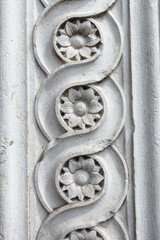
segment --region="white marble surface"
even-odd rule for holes
[[[0,25],[1,35],[0,48],[1,52],[0,59],[1,79],[0,102],[1,112],[0,135],[0,239],[12,240],[17,239],[24,240],[79,239],[156,240],[160,238],[160,225],[159,153],[160,92],[159,75],[159,25],[158,0],[134,1],[123,0],[111,1],[107,0],[57,1],[50,0],[6,1],[1,0]]]
[[[42,132],[50,142],[36,166],[35,177],[36,192],[43,206],[50,214],[40,227],[37,238],[42,239],[99,239],[117,238],[128,239],[127,229],[120,227],[116,228],[116,222],[112,221],[121,207],[127,195],[128,187],[128,171],[126,161],[113,144],[118,138],[121,133],[124,123],[126,108],[124,93],[122,88],[116,79],[111,75],[121,60],[124,44],[123,30],[118,20],[109,8],[114,1],[107,1],[59,2],[50,4],[44,9],[35,26],[33,35],[35,56],[41,68],[47,73],[47,77],[43,82],[36,97],[35,110],[37,122]],[[104,222],[110,224],[114,230],[100,226]]]

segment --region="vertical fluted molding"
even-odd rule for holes
[[[0,117],[0,194],[0,239],[10,240],[14,239],[21,240],[28,240],[27,227],[27,150],[27,83],[26,48],[26,0],[1,0],[0,3]]]
[[[158,4],[158,0],[136,0],[134,1],[130,0],[130,25],[131,33],[130,37],[131,41],[131,56],[133,104],[133,115],[135,127],[134,138],[134,155],[135,177],[135,196],[136,218],[136,235],[135,239],[140,240],[147,240],[149,239],[156,240],[160,239],[160,75],[159,42],[159,27]]]

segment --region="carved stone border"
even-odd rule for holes
[[[160,239],[160,60],[159,56],[160,52],[159,45],[159,1],[157,0],[134,1],[130,0],[130,28],[131,50],[132,89],[133,103],[134,135],[133,152],[134,150],[135,190],[135,200],[136,222],[136,235],[135,239],[140,240],[146,240],[151,239],[155,240]]]
[[[90,7],[88,7],[82,2],[68,2],[67,9],[63,10],[65,3],[58,1],[47,6],[39,18],[34,30],[34,50],[35,56],[41,68],[50,72],[47,77],[43,82],[36,98],[36,112],[37,122],[44,135],[49,139],[50,143],[56,143],[48,152],[44,151],[43,155],[36,169],[35,184],[38,196],[44,207],[51,213],[42,224],[37,235],[37,239],[68,238],[75,234],[81,238],[83,234],[99,234],[86,228],[90,227],[94,227],[114,216],[121,205],[118,201],[123,202],[123,198],[122,193],[126,189],[128,181],[127,178],[128,174],[124,171],[119,180],[115,183],[115,178],[119,178],[118,174],[121,167],[115,171],[113,166],[118,157],[111,153],[111,162],[107,161],[107,148],[113,141],[119,137],[121,124],[124,116],[123,102],[117,91],[114,86],[115,82],[111,77],[106,81],[109,73],[113,72],[119,62],[122,51],[122,31],[117,21],[108,8],[116,0],[108,0],[99,2],[89,1]],[[107,12],[115,24],[108,28],[108,35],[104,35],[108,20],[104,19],[105,25],[100,27],[99,23],[87,17],[93,14],[92,19],[98,13],[105,13],[107,16]],[[103,161],[97,156],[88,158],[88,154],[100,154],[104,153]],[[110,175],[112,171],[112,177],[108,178],[107,171],[107,164],[110,165]],[[87,216],[76,214],[79,207]],[[101,231],[113,238],[112,233],[107,233],[107,229],[105,228]],[[100,195],[97,191],[94,183],[99,184],[98,189],[102,191]],[[65,128],[65,132],[60,129],[57,120]],[[57,60],[57,54],[64,61],[60,64]],[[122,230],[114,230],[113,235],[120,234]],[[95,121],[93,113],[96,113],[100,121]],[[107,97],[112,102],[107,109]],[[103,88],[100,84],[98,91],[97,84],[102,81],[104,83]],[[96,172],[95,158],[100,169]],[[66,218],[70,227],[65,226],[64,216]],[[109,45],[110,39],[114,38],[116,41]],[[80,231],[79,227],[88,230],[83,233]],[[99,212],[97,212],[96,203],[93,205],[98,199],[98,204]],[[61,19],[56,17],[61,11]],[[45,40],[43,33],[47,30]],[[68,202],[67,206],[62,200],[62,199]],[[115,25],[118,35],[115,35]],[[122,239],[129,239],[123,235]],[[76,16],[72,15],[76,10]],[[66,11],[70,17],[66,17]],[[111,79],[111,85],[107,85]],[[95,83],[95,86],[87,85]],[[81,9],[78,14],[77,8]],[[94,109],[91,108],[95,102]],[[57,142],[58,138],[63,140]],[[92,217],[92,208],[95,208],[93,212]],[[116,104],[118,100],[121,104]],[[107,116],[106,112],[108,108],[108,116]],[[56,170],[59,163],[58,172]],[[109,115],[112,120],[110,123]],[[114,181],[111,179],[114,175]],[[103,36],[101,33],[103,28]],[[95,59],[95,63],[91,61]],[[93,181],[94,175],[96,179]],[[115,124],[113,119],[116,119]]]
[[[28,239],[28,202],[27,177],[28,173],[27,166],[27,110],[27,60],[26,56],[27,50],[26,27],[27,29],[26,20],[26,1],[17,0],[15,1],[8,1],[2,0],[0,3],[0,60],[0,109],[0,239],[4,240],[19,239]]]
[[[160,107],[159,50],[159,25],[158,0],[134,1],[130,0],[130,9],[131,49],[132,82],[133,96],[133,113],[135,129],[134,140],[135,189],[136,211],[136,226],[137,234],[134,239],[141,240],[156,240],[160,238],[160,188],[160,171],[159,167],[160,151],[159,141],[160,129]],[[24,240],[29,239],[27,229],[27,225],[29,221],[27,216],[28,212],[27,193],[27,119],[25,118],[27,110],[27,100],[26,71],[27,67],[26,60],[26,7],[25,2],[20,0],[12,1],[1,0],[0,5],[1,10],[0,14],[1,36],[0,49],[1,53],[0,60],[1,68],[0,95],[1,115],[0,130],[2,150],[6,157],[1,160],[1,167],[0,172],[1,178],[0,189],[0,238],[10,240],[14,238]],[[17,102],[17,106],[21,106],[21,118],[17,118],[15,106],[15,101],[11,100],[13,85],[16,93]],[[34,3],[30,0],[30,4]],[[143,103],[143,109],[141,104],[139,103]]]

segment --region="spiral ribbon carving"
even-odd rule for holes
[[[35,181],[37,193],[42,204],[50,214],[42,224],[37,237],[38,240],[47,239],[64,240],[91,239],[128,239],[127,232],[123,224],[116,214],[125,200],[128,184],[128,173],[126,163],[121,154],[113,144],[121,132],[124,123],[125,107],[123,90],[116,80],[110,75],[119,64],[123,47],[123,32],[119,23],[112,13],[110,8],[117,0],[61,0],[53,1],[43,2],[46,7],[36,24],[34,32],[34,50],[37,61],[47,75],[36,97],[36,118],[41,130],[49,141],[40,161],[36,164]]]

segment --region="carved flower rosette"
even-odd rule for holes
[[[92,59],[96,57],[100,53],[102,45],[102,39],[100,35],[100,33],[96,25],[90,20],[78,20],[73,19],[72,21],[67,21],[64,23],[59,27],[54,35],[53,43],[56,51],[60,58],[67,62],[77,62]]]
[[[70,233],[63,239],[66,240],[75,240],[73,239],[78,240],[95,240],[93,239],[98,240],[104,240],[103,236],[97,231],[94,229],[81,229],[83,230],[79,229],[81,230],[77,230]]]
[[[59,192],[65,200],[69,202],[78,201],[86,201],[92,199],[93,199],[103,192],[104,180],[104,171],[98,162],[98,161],[90,157],[85,156],[81,156],[81,157],[71,159],[64,164],[62,168],[58,169],[57,177],[56,181],[57,185],[57,188]]]
[[[104,97],[102,100],[102,94],[99,93],[94,86],[75,86],[77,87],[70,88],[63,92],[61,96],[57,98],[57,102],[56,106],[57,112],[57,117],[64,128],[68,131],[82,131],[86,132],[86,130],[90,131],[90,129],[94,129],[100,125],[103,119],[104,111],[104,104],[106,108],[106,103]]]

